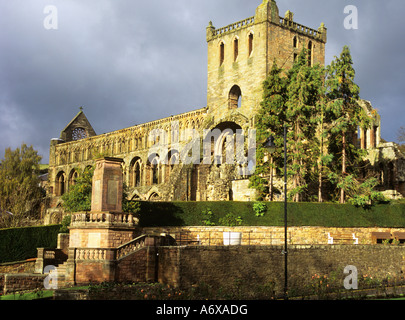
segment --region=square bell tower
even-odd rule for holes
[[[218,29],[210,22],[206,30],[208,49],[208,67],[207,106],[210,114],[215,118],[215,122],[228,118],[230,114],[239,113],[248,119],[252,119],[260,106],[263,92],[262,85],[276,59],[278,66],[287,69],[291,68],[295,59],[303,48],[307,49],[310,65],[320,64],[324,66],[326,38],[327,31],[323,24],[317,30],[309,28],[294,22],[292,11],[287,11],[284,18],[280,17],[278,7],[275,0],[263,0],[256,10],[255,15],[246,19]]]

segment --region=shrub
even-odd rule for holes
[[[228,226],[232,227],[237,226],[242,224],[243,220],[240,216],[235,216],[234,214],[230,213],[229,213],[224,217],[223,217],[219,220],[219,224],[224,226]]]
[[[71,215],[67,215],[62,219],[61,226],[59,232],[62,233],[69,233],[69,231],[68,227],[70,226],[71,222]]]
[[[18,261],[29,259],[37,256],[37,248],[56,248],[57,244],[57,235],[59,232],[61,225],[53,225],[51,226],[39,226],[35,227],[13,228],[0,230],[0,263]]]
[[[253,205],[253,209],[257,217],[262,217],[265,213],[267,210],[267,206],[262,202],[255,202]]]

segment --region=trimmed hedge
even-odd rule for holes
[[[28,227],[20,228],[0,229],[0,263],[26,260],[27,259],[37,257],[37,248],[57,248],[57,235],[60,229],[61,225],[52,225],[50,226],[46,226]]]
[[[254,202],[230,202],[141,202],[140,221],[140,227],[189,226],[205,226],[203,220],[208,218],[202,214],[209,209],[212,213],[211,222],[215,225],[220,225],[219,220],[230,213],[237,217],[242,217],[242,226],[284,226],[284,202],[262,202],[268,207],[263,216],[256,217],[253,207]],[[288,226],[351,227],[370,227],[405,228],[405,203],[376,205],[368,209],[359,208],[348,204],[316,203],[288,203]],[[0,229],[0,263],[26,260],[37,256],[37,247],[57,248],[57,235],[61,229],[59,225],[4,229]]]
[[[204,215],[202,214],[204,210],[210,209],[213,214],[211,221],[216,225],[220,225],[218,221],[229,213],[242,217],[242,226],[284,226],[284,202],[263,202],[268,209],[263,216],[257,217],[253,209],[254,202],[236,202],[230,201],[228,202],[141,202],[140,223],[141,227],[166,226],[203,226]],[[288,203],[288,226],[351,227],[405,227],[405,204],[390,204],[376,205],[368,209],[359,208],[349,204],[317,203]]]

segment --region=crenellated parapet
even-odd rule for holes
[[[324,42],[326,42],[326,34],[327,30],[323,23],[321,25],[317,30],[308,27],[295,22],[291,19],[285,18],[280,17],[280,26],[287,28],[292,31],[303,35],[309,37],[320,40]]]
[[[213,26],[211,20],[208,27],[207,28],[207,41],[214,39],[226,34],[234,32],[253,25],[255,21],[255,16],[248,18],[231,24],[227,26],[217,29]]]
[[[222,36],[247,28],[259,23],[268,22],[282,27],[306,36],[321,40],[326,43],[327,37],[326,38],[327,30],[323,22],[318,30],[305,26],[293,21],[294,14],[289,10],[286,13],[284,18],[278,15],[279,13],[277,5],[275,1],[264,0],[262,4],[257,8],[256,15],[248,18],[217,29],[214,27],[212,21],[209,22],[209,26],[207,28],[207,42],[221,37]]]

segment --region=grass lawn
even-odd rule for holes
[[[53,290],[44,290],[40,291],[32,292],[20,293],[10,294],[2,296],[0,296],[0,300],[35,300],[39,299],[52,298],[53,296]]]

